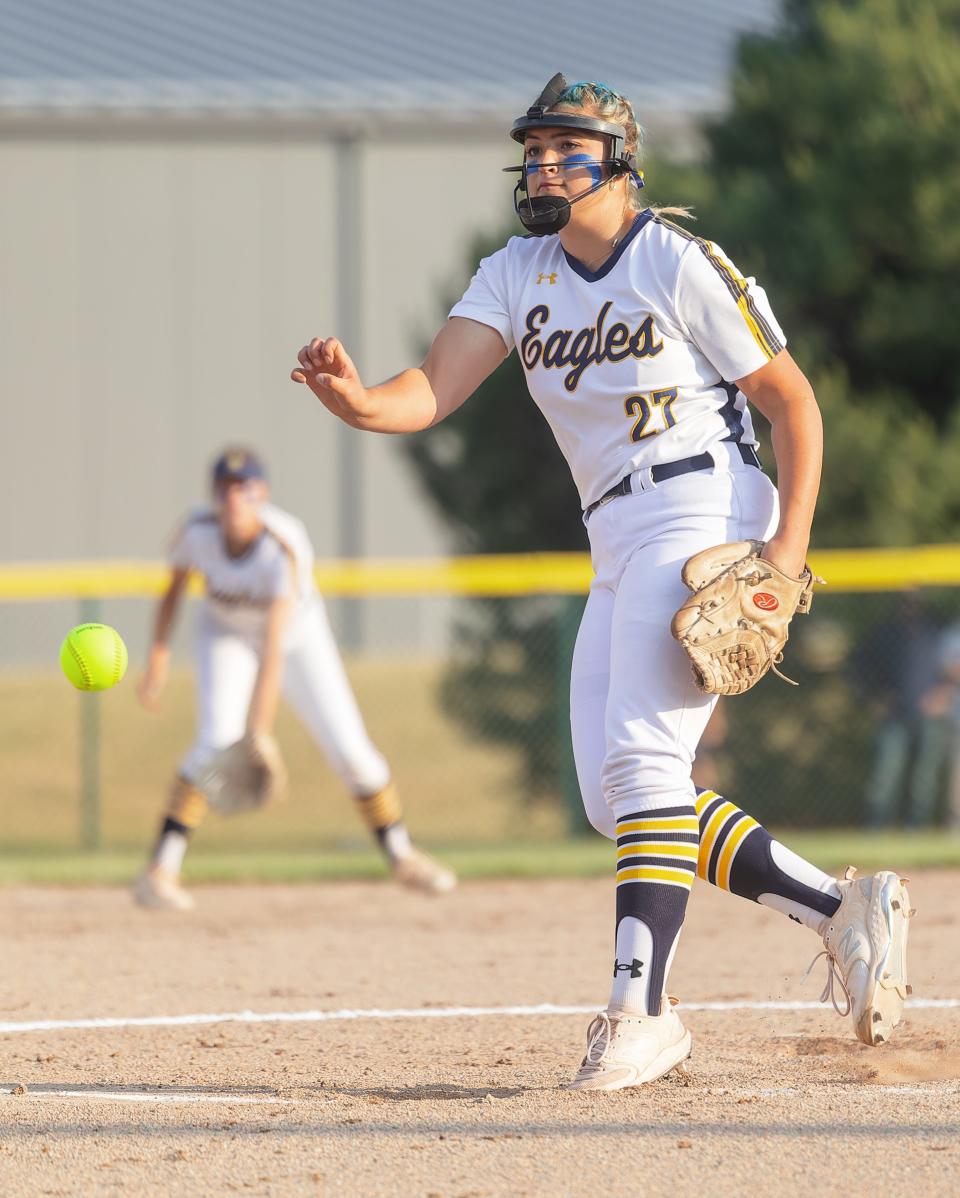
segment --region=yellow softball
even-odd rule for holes
[[[98,623],[86,623],[75,627],[68,633],[62,644],[60,652],[60,663],[64,674],[76,688],[86,691],[96,691],[111,688],[123,679],[128,663],[128,654],[124,641],[116,630],[110,626]]]

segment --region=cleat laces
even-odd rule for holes
[[[827,978],[819,1000],[822,1003],[831,1002],[835,1011],[842,1017],[849,1015],[852,1009],[852,999],[836,960],[832,953],[825,948],[814,957],[802,979],[801,984],[807,980],[817,962],[824,956],[827,960]],[[846,1002],[845,1010],[840,1008],[838,1000],[838,988]]]
[[[590,1024],[587,1035],[588,1044],[587,1051],[580,1068],[599,1066],[603,1061],[612,1042],[613,1026],[608,1013],[604,1011],[599,1013]]]

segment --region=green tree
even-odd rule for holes
[[[742,38],[734,66],[731,109],[705,127],[706,153],[702,170],[661,171],[659,181],[673,200],[694,206],[693,231],[722,245],[746,274],[759,277],[788,336],[791,350],[814,383],[825,417],[827,457],[815,531],[817,545],[898,545],[954,538],[960,513],[960,371],[954,313],[960,308],[960,150],[956,133],[960,116],[960,0],[789,0],[779,32]]]
[[[731,110],[706,128],[704,169],[672,182],[676,200],[695,205],[698,234],[719,242],[745,272],[762,280],[796,357],[814,384],[825,417],[825,469],[813,539],[816,546],[905,545],[955,539],[960,507],[960,371],[953,314],[960,303],[960,156],[955,132],[960,111],[960,1],[951,0],[791,0],[778,33],[743,39],[735,63]],[[826,591],[813,621],[797,623],[787,667],[804,685],[802,734],[798,728],[796,701],[787,689],[766,684],[737,702],[728,744],[732,786],[761,817],[848,822],[860,816],[873,718],[861,695],[848,690],[846,656],[871,641],[892,615],[890,596],[832,596]],[[957,596],[930,596],[942,619],[956,618]]]
[[[703,223],[731,254],[744,256],[772,294],[784,325],[804,339],[817,363],[842,363],[865,403],[882,393],[931,414],[942,428],[960,396],[960,367],[954,318],[960,298],[960,0],[789,0],[782,31],[770,36],[743,38],[733,74],[733,102],[729,114],[707,126],[707,186],[701,198]]]

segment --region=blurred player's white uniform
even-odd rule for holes
[[[196,624],[195,641],[199,717],[196,740],[181,763],[180,774],[193,783],[212,755],[242,737],[257,673],[268,604],[279,596],[291,599],[292,607],[286,640],[282,690],[285,698],[352,793],[374,794],[388,785],[390,768],[368,736],[333,637],[322,600],[313,583],[314,554],[302,521],[273,505],[265,504],[260,512],[265,531],[248,551],[236,559],[229,555],[214,511],[201,510],[188,519],[175,537],[169,554],[172,567],[195,571],[205,579],[206,593]]]
[[[195,656],[198,697],[197,735],[174,777],[167,810],[151,860],[135,886],[135,896],[143,906],[186,909],[194,904],[178,880],[188,840],[207,812],[207,799],[198,785],[213,755],[240,740],[253,724],[267,720],[260,678],[268,677],[272,705],[278,676],[281,692],[353,796],[359,812],[386,857],[395,878],[406,886],[436,894],[453,888],[454,874],[411,845],[387,762],[369,738],[348,681],[313,577],[314,553],[302,522],[266,501],[267,488],[263,466],[249,450],[227,450],[215,464],[212,479],[215,505],[193,513],[175,534],[170,551],[171,578],[160,605],[141,698],[152,706],[166,678],[169,634],[187,575],[198,574],[204,579],[205,593],[195,627]],[[282,640],[278,640],[279,614],[286,616]]]

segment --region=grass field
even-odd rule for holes
[[[355,848],[309,852],[300,850],[246,851],[200,850],[189,854],[186,873],[189,882],[307,883],[384,877],[385,867],[377,852]],[[612,868],[612,847],[599,836],[552,842],[545,853],[543,841],[474,845],[429,842],[432,848],[465,879],[520,878],[586,878],[606,875]],[[937,833],[866,834],[853,829],[827,833],[795,833],[788,829],[779,834],[790,847],[830,872],[839,872],[850,863],[863,870],[893,867],[901,871],[933,867],[960,868],[960,838],[948,839]],[[127,883],[142,867],[143,851],[106,851],[102,852],[25,852],[0,854],[0,884],[31,883],[72,885]]]
[[[0,759],[4,766],[4,788],[19,801],[6,804],[4,847],[28,854],[72,851],[80,846],[80,705],[98,703],[102,730],[102,846],[113,851],[138,850],[154,835],[171,775],[193,738],[194,698],[189,672],[175,672],[160,714],[152,715],[138,706],[132,676],[114,691],[94,696],[77,693],[56,673],[8,673],[0,683]],[[501,843],[512,839],[521,810],[528,839],[563,836],[566,824],[562,810],[524,807],[516,776],[516,757],[507,749],[474,742],[462,728],[444,716],[437,699],[442,663],[418,658],[353,662],[349,672],[372,737],[391,763],[414,833],[431,842]],[[209,821],[200,835],[205,850],[261,853],[290,848],[317,851],[364,847],[367,841],[344,788],[294,717],[281,709],[277,728],[291,776],[290,799],[264,817]]]
[[[193,731],[194,703],[190,675],[183,669],[174,676],[161,714],[149,715],[137,704],[132,678],[112,692],[97,696],[77,694],[55,673],[9,674],[0,682],[0,759],[4,764],[5,807],[0,882],[123,883],[136,873],[155,831],[170,776]],[[418,658],[353,662],[350,674],[374,738],[392,763],[415,836],[442,854],[464,877],[600,876],[610,870],[610,849],[598,836],[569,839],[563,807],[526,803],[517,779],[517,760],[508,748],[478,743],[442,712],[437,696],[443,664]],[[292,775],[290,800],[267,812],[226,822],[212,817],[197,835],[187,864],[192,881],[304,882],[381,876],[384,868],[353,811],[345,790],[295,719],[282,710],[278,730]],[[784,831],[784,842],[828,869],[893,865],[900,869],[960,865],[960,838],[932,832],[868,835],[857,830]],[[80,852],[79,756],[81,704],[97,704],[101,719],[102,839],[100,852]]]

